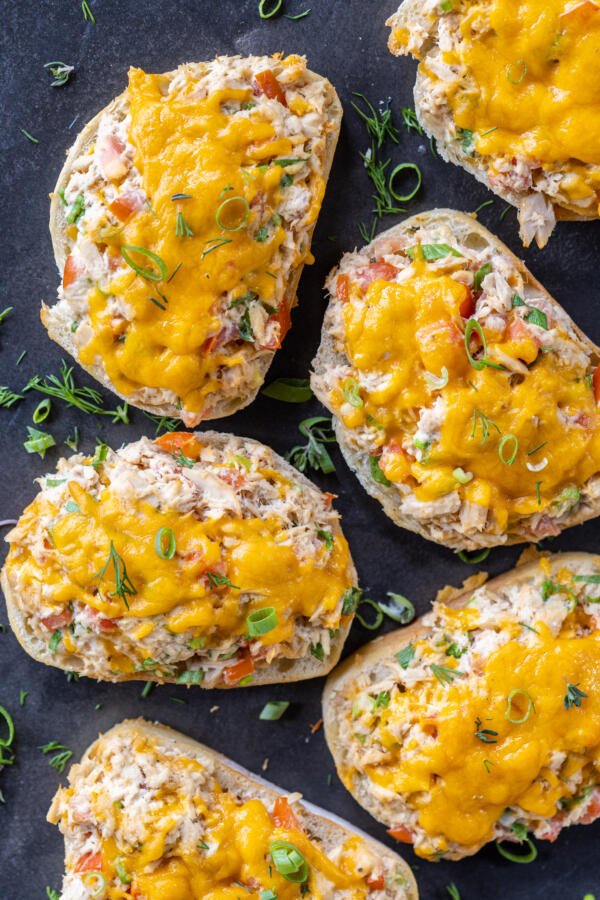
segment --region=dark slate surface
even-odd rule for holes
[[[363,128],[350,106],[351,92],[362,91],[375,101],[391,96],[397,119],[402,106],[410,105],[415,63],[394,59],[387,53],[385,19],[395,8],[395,0],[286,0],[290,15],[312,6],[311,15],[300,21],[260,21],[255,0],[89,0],[98,24],[84,23],[79,0],[5,0],[0,5],[0,139],[3,155],[2,307],[13,304],[15,312],[0,328],[0,383],[19,389],[32,374],[57,371],[62,353],[48,339],[39,321],[40,300],[54,300],[57,278],[47,227],[47,196],[77,130],[124,87],[129,64],[159,72],[218,53],[268,53],[279,50],[306,53],[311,67],[331,78],[347,110],[340,143],[313,248],[317,261],[303,276],[293,330],[271,369],[273,376],[304,376],[317,346],[324,303],[321,285],[340,254],[359,243],[356,222],[369,218],[370,188],[358,154],[367,147]],[[309,725],[320,718],[321,681],[220,693],[161,686],[142,700],[139,685],[107,685],[86,681],[68,683],[63,673],[32,662],[9,632],[0,635],[0,702],[14,713],[17,763],[0,774],[0,786],[7,802],[0,809],[0,896],[6,900],[45,898],[45,885],[59,887],[64,849],[59,831],[44,822],[50,800],[61,779],[37,747],[53,739],[69,745],[77,758],[100,731],[125,717],[143,715],[161,721],[207,743],[257,772],[268,756],[268,777],[345,817],[385,841],[385,832],[343,789],[334,772],[321,730],[312,736]],[[503,861],[493,846],[460,863],[428,864],[405,850],[426,900],[447,897],[446,885],[454,880],[464,899],[582,898],[586,892],[600,892],[597,845],[600,825],[570,829],[553,845],[541,844],[537,862],[524,867]],[[336,494],[363,585],[377,599],[390,589],[407,594],[422,613],[442,584],[459,583],[472,571],[449,551],[395,528],[362,490],[336,452],[337,474],[316,480]],[[600,339],[597,278],[600,240],[599,224],[562,224],[544,252],[521,250],[513,211],[500,220],[504,204],[497,199],[480,218],[516,251],[597,343]],[[1,410],[0,440],[2,466],[0,518],[17,516],[34,495],[33,479],[53,467],[59,452],[51,450],[45,462],[21,449],[36,400],[31,397],[13,411]],[[393,162],[417,161],[423,170],[423,187],[410,212],[446,205],[470,212],[492,196],[466,174],[434,157],[419,137],[402,132],[401,144],[392,151]],[[220,427],[262,440],[283,452],[296,442],[298,420],[319,411],[317,403],[289,406],[261,397],[248,410],[220,423]],[[91,449],[98,434],[117,445],[152,432],[153,425],[138,412],[127,427],[55,408],[48,424],[59,445],[76,423],[82,429],[84,449]],[[598,549],[597,524],[589,523],[549,543],[552,549]],[[52,89],[42,63],[57,59],[76,65],[76,77],[66,88]],[[259,722],[258,713],[267,699],[291,699],[291,712],[278,723]],[[515,562],[519,549],[494,551],[485,566],[494,574]],[[356,623],[347,645],[348,653],[372,636]],[[21,135],[23,127],[40,140],[35,146]],[[25,706],[19,707],[19,690],[29,691]],[[14,363],[23,349],[28,354],[17,369]]]

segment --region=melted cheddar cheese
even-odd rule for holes
[[[354,281],[342,310],[345,351],[352,369],[331,392],[331,404],[348,429],[375,428],[380,449],[378,465],[389,482],[409,485],[418,501],[429,502],[456,491],[462,500],[491,509],[494,533],[505,532],[517,518],[548,510],[565,489],[576,490],[600,470],[600,437],[597,408],[587,369],[566,363],[557,352],[544,352],[540,341],[513,309],[499,332],[484,328],[488,359],[497,365],[474,368],[466,354],[464,306],[473,295],[466,285],[418,260],[399,284],[376,278],[364,292]],[[443,402],[438,438],[421,447],[421,458],[412,442],[421,410]],[[347,380],[370,386],[359,390],[359,398],[348,403]],[[520,372],[514,377],[500,361],[519,360]],[[445,369],[448,376],[445,387],[432,386],[431,377],[439,378]],[[475,331],[469,350],[480,356],[481,344]],[[544,456],[548,462],[541,472],[531,470]],[[548,322],[548,327],[562,328],[559,323]]]
[[[122,804],[113,804],[103,784],[94,787],[91,795],[92,823],[99,830],[100,848],[87,865],[75,860],[75,872],[90,866],[104,878],[106,900],[202,900],[237,900],[242,890],[244,897],[258,898],[262,891],[273,891],[279,900],[292,900],[303,895],[308,884],[311,896],[317,900],[331,896],[333,890],[345,890],[353,900],[363,900],[370,892],[368,881],[374,859],[370,859],[369,871],[360,871],[357,859],[364,851],[360,837],[348,837],[341,848],[335,864],[320,844],[305,833],[286,800],[279,800],[271,813],[260,798],[242,799],[220,785],[217,779],[209,774],[198,759],[190,756],[166,754],[152,740],[136,734],[129,751],[134,756],[143,755],[143,765],[152,772],[154,767],[170,769],[174,776],[149,798],[141,817],[142,839],[133,847],[123,838],[127,808]],[[275,841],[286,841],[301,854],[307,867],[305,881],[296,884],[279,873],[269,850]],[[200,792],[189,794],[177,786],[188,782],[189,777],[202,788]],[[196,845],[189,842],[189,829],[201,827],[202,838]],[[62,803],[68,803],[76,795],[73,788],[63,792]],[[112,825],[104,827],[109,818]]]
[[[243,638],[248,632],[248,615],[268,607],[275,611],[275,622],[267,632],[254,638],[267,648],[279,643],[292,641],[299,618],[309,619],[319,606],[326,627],[337,628],[340,623],[340,599],[350,585],[348,545],[340,532],[333,536],[331,550],[325,547],[310,558],[300,558],[288,541],[279,517],[273,514],[262,518],[245,518],[228,515],[201,521],[191,513],[157,508],[143,499],[124,498],[117,488],[107,485],[94,497],[73,480],[67,485],[71,499],[60,509],[42,492],[25,511],[19,526],[33,533],[41,521],[47,523],[48,549],[43,562],[25,546],[13,544],[6,563],[8,576],[17,575],[24,592],[42,596],[57,616],[76,603],[88,608],[110,626],[98,637],[115,671],[136,671],[149,654],[144,648],[144,637],[152,631],[152,617],[163,616],[169,634],[187,633],[203,640],[202,647],[209,649],[230,638]],[[121,656],[109,633],[124,618],[141,620],[136,632],[138,664]],[[171,558],[156,551],[160,533],[173,536],[175,550]],[[77,640],[65,628],[62,639],[67,650],[77,654]]]
[[[375,697],[352,701],[353,729],[362,726],[358,756],[361,772],[376,786],[400,797],[414,816],[410,830],[417,854],[427,857],[476,848],[498,836],[499,820],[526,822],[526,830],[540,828],[541,836],[554,840],[574,806],[593,800],[582,821],[591,821],[600,812],[600,805],[590,796],[600,777],[600,633],[582,604],[595,602],[596,584],[589,584],[591,600],[580,594],[584,583],[599,578],[595,574],[574,580],[572,571],[562,567],[551,573],[547,560],[541,560],[538,585],[529,589],[537,594],[538,614],[528,598],[514,614],[477,600],[476,608],[455,609],[438,603],[434,628],[410,644],[412,656],[403,663],[403,670],[419,669],[405,688],[389,689],[382,703]],[[356,762],[341,772],[344,781],[352,790],[356,768]],[[497,605],[520,602],[516,594],[505,594]],[[559,608],[563,617],[561,628],[555,628]],[[475,636],[479,629],[488,630],[486,639]],[[547,610],[549,598],[562,597]]]
[[[254,106],[252,88],[216,89],[200,99],[191,88],[169,91],[166,77],[131,69],[127,94],[130,120],[128,140],[135,149],[134,162],[147,203],[130,214],[122,213],[118,227],[101,224],[88,236],[108,252],[113,275],[89,290],[88,303],[91,333],[78,352],[84,366],[100,363],[117,390],[126,396],[143,387],[173,392],[185,413],[201,413],[209,395],[218,390],[226,369],[243,364],[249,353],[275,349],[289,324],[289,299],[278,301],[277,295],[286,230],[277,211],[287,186],[286,171],[290,158],[307,159],[261,110],[245,115],[229,115],[228,104]],[[249,319],[244,338],[229,320],[233,307],[258,301],[278,326],[279,339],[255,348]],[[323,179],[314,171],[310,177],[311,205],[303,220],[306,229],[316,220],[323,192]],[[120,247],[140,248],[159,257],[164,267],[162,277],[156,260],[131,249],[126,251],[135,264],[150,273],[150,278],[124,265]],[[296,266],[311,258],[307,241],[288,264]],[[273,219],[263,235],[258,228],[270,209]],[[299,58],[291,56],[283,65],[296,65]],[[127,189],[120,201],[127,204]],[[172,200],[179,193],[184,199]]]

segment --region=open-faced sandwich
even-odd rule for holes
[[[554,841],[564,826],[589,823],[600,817],[600,556],[583,553],[565,553],[531,562],[451,601],[434,603],[433,611],[410,626],[386,635],[360,650],[330,676],[323,699],[326,736],[342,781],[364,808],[388,826],[393,837],[413,844],[416,853],[429,859],[458,859],[474,853],[489,840],[524,841],[529,831],[539,838]]]
[[[337,661],[356,606],[355,570],[330,499],[269,448],[251,440],[209,432],[167,434],[153,442],[145,438],[114,451],[100,444],[93,459],[79,454],[59,462],[57,471],[40,479],[41,490],[6,538],[12,544],[1,576],[12,628],[25,650],[41,662],[110,682],[134,679],[218,687],[290,681],[326,674]]]
[[[290,324],[290,313],[303,264],[311,260],[310,243],[333,157],[341,119],[341,106],[329,81],[307,70],[303,57],[217,57],[213,62],[186,64],[167,74],[150,74],[131,68],[128,87],[85,127],[71,149],[52,196],[50,224],[56,262],[62,277],[58,302],[41,313],[50,336],[75,357],[88,372],[133,405],[157,414],[181,417],[188,426],[234,412],[252,401]]]
[[[69,772],[70,787],[59,789],[49,813],[48,821],[58,824],[65,838],[66,871],[60,900],[240,900],[291,900],[305,896],[320,900],[417,900],[417,888],[409,867],[397,854],[348,824],[309,804],[300,803],[301,794],[289,794],[257,777],[211,749],[164,726],[139,720],[122,722],[100,737]]]
[[[312,381],[314,391],[334,415],[340,448],[368,492],[381,502],[386,512],[398,524],[456,550],[541,539],[597,515],[600,510],[600,368],[600,352],[512,253],[472,217],[449,210],[436,210],[413,217],[384,233],[359,252],[346,254],[327,282],[330,298]]]
[[[518,208],[522,239],[527,246],[535,238],[539,246],[545,245],[557,219],[598,219],[600,192],[600,84],[597,55],[600,38],[600,3],[595,0],[405,0],[387,23],[392,28],[389,46],[395,55],[411,53],[421,60],[415,87],[415,106],[418,118],[428,135],[435,137],[442,157],[460,165],[504,199]]]

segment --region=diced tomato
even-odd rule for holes
[[[243,473],[235,469],[232,468],[228,469],[223,469],[218,471],[218,477],[236,490],[239,490],[244,484],[246,480]]]
[[[201,449],[201,445],[193,433],[185,432],[173,432],[165,433],[154,441],[155,445],[161,449],[171,453],[176,453],[180,450],[187,458],[194,459],[198,459]]]
[[[398,841],[413,844],[413,838],[411,833],[407,827],[403,826],[398,826],[388,830],[388,834],[393,838]]]
[[[103,617],[97,610],[90,606],[90,611],[95,618],[99,630],[106,633],[113,633],[119,630],[119,627],[116,620]]]
[[[383,890],[385,887],[385,880],[383,874],[376,877],[370,875],[366,880],[367,884],[371,889],[376,890]]]
[[[276,826],[288,830],[298,830],[300,826],[296,817],[286,797],[278,797],[275,801],[272,814],[273,820]]]
[[[348,274],[343,274],[338,277],[336,283],[336,291],[338,300],[344,303],[349,300],[350,279]]]
[[[515,315],[510,322],[508,327],[507,336],[509,340],[519,341],[522,340],[532,340],[539,347],[541,343],[520,316]]]
[[[73,871],[77,873],[83,873],[91,871],[101,871],[102,867],[102,855],[101,851],[95,852],[97,853],[88,852],[81,857],[76,864]]]
[[[476,303],[473,293],[470,289],[467,289],[468,292],[465,298],[461,303],[459,309],[460,314],[463,318],[467,319],[474,315]]]
[[[284,338],[291,326],[291,317],[289,305],[286,301],[282,301],[279,306],[276,312],[270,317],[269,321],[276,321],[279,325],[279,333],[277,339],[273,338],[269,343],[260,345],[260,349],[270,349],[274,350],[280,348]]]
[[[338,496],[329,492],[326,492],[322,495],[326,505],[330,506],[333,501],[333,500]]]
[[[67,288],[77,280],[80,274],[80,270],[74,260],[72,255],[70,255],[66,258],[63,274],[63,287]]]
[[[575,419],[575,423],[585,429],[589,429],[592,423],[591,417],[584,413],[580,413]]]
[[[59,613],[51,615],[41,619],[42,624],[49,630],[53,631],[64,627],[71,623],[72,619],[72,612],[67,608]]]
[[[598,818],[600,817],[600,791],[596,790],[592,796],[585,813],[580,820],[581,824],[590,824]]]
[[[594,371],[592,380],[594,395],[596,402],[600,404],[600,366],[597,366]]]
[[[263,93],[269,99],[275,99],[283,105],[287,107],[287,103],[284,91],[278,81],[274,74],[271,70],[264,70],[255,76],[256,83],[259,89],[258,93]]]
[[[110,212],[123,222],[127,222],[130,218],[144,206],[144,200],[140,194],[136,193],[124,193],[109,204],[108,208]]]
[[[380,279],[388,281],[392,281],[398,273],[398,269],[385,261],[377,261],[364,268],[357,270],[356,275],[357,280],[362,288],[365,289],[375,280]]]
[[[225,667],[223,671],[223,679],[226,684],[231,685],[235,684],[244,678],[250,675],[254,672],[254,663],[249,651],[244,650],[239,652],[242,655],[238,662],[233,665]]]
[[[108,181],[117,181],[122,179],[127,175],[128,167],[124,157],[125,145],[120,139],[113,135],[107,135],[99,139],[97,146],[99,165],[102,174]]]

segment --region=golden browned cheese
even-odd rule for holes
[[[209,648],[230,637],[245,635],[248,629],[247,616],[256,610],[273,607],[278,622],[274,628],[257,638],[266,646],[293,639],[297,618],[310,616],[320,606],[331,628],[339,627],[339,600],[350,585],[348,545],[341,534],[334,535],[331,553],[323,546],[322,555],[300,560],[290,545],[283,542],[282,522],[275,514],[265,518],[237,518],[232,515],[202,522],[190,513],[164,509],[160,511],[146,501],[123,497],[107,485],[96,500],[75,482],[71,482],[69,509],[58,509],[41,493],[24,512],[20,526],[33,532],[42,520],[48,523],[49,547],[43,565],[21,544],[12,545],[6,564],[9,578],[18,577],[26,595],[39,598],[44,585],[44,598],[59,614],[73,600],[90,606],[103,618],[116,621],[123,616],[138,618],[141,622],[135,634],[139,641],[140,660],[147,656],[142,639],[154,630],[150,618],[164,613],[168,630],[173,633],[187,631],[206,640],[202,646]],[[115,566],[108,564],[111,548],[119,555],[135,593],[116,597]],[[171,559],[157,553],[157,535],[173,534],[176,550]],[[110,632],[101,636],[114,667],[119,656],[111,650]],[[65,628],[62,639],[67,650],[76,653],[78,647]],[[214,583],[208,572],[227,573],[225,583]],[[250,591],[255,595],[247,604],[239,604],[240,592]],[[133,661],[121,659],[125,671],[132,670]]]
[[[353,281],[343,310],[344,348],[354,373],[370,377],[373,388],[360,390],[360,399],[348,403],[345,378],[332,392],[331,401],[348,429],[376,426],[384,449],[378,464],[389,482],[409,484],[420,501],[431,501],[456,490],[462,499],[493,509],[496,532],[504,532],[516,518],[545,511],[568,485],[581,486],[600,470],[600,437],[597,407],[586,368],[563,361],[558,353],[545,353],[513,310],[502,333],[484,329],[488,359],[497,361],[509,356],[523,372],[509,384],[503,365],[474,367],[470,364],[465,345],[462,304],[470,302],[470,291],[465,285],[417,260],[411,277],[395,284],[378,277],[365,292]],[[443,399],[440,435],[420,462],[402,448],[403,438],[416,432],[419,409],[430,407],[438,397]],[[431,377],[439,378],[446,370],[447,385],[431,388]],[[548,327],[555,327],[568,340],[559,322],[548,319]],[[548,460],[542,471],[531,471],[544,457]],[[463,484],[456,479],[456,468],[464,470]]]
[[[87,870],[101,875],[110,885],[106,896],[111,900],[133,897],[154,900],[237,900],[241,890],[247,898],[259,898],[261,888],[273,891],[279,900],[292,900],[303,895],[302,885],[288,880],[279,873],[268,855],[274,841],[285,841],[302,854],[307,865],[311,896],[319,900],[337,889],[351,891],[352,900],[363,900],[370,892],[366,875],[358,870],[356,857],[363,841],[358,837],[347,837],[337,863],[332,862],[319,844],[303,831],[287,802],[270,813],[261,799],[238,800],[232,792],[221,788],[217,779],[211,777],[206,783],[210,796],[208,801],[199,795],[185,796],[179,791],[165,787],[142,814],[146,837],[138,848],[124,846],[119,837],[119,813],[104,790],[95,788],[92,794],[92,819],[101,827],[108,814],[116,819],[114,835],[102,838],[100,852],[74,862],[75,871]],[[137,736],[130,752],[154,756],[157,764],[202,773],[202,764],[193,757],[166,755],[148,739]],[[173,843],[171,832],[177,823],[188,817],[193,820],[203,819],[204,838],[199,847],[186,847],[180,842]],[[124,880],[119,887],[111,886],[119,869]],[[65,801],[73,795],[73,788],[63,791]]]
[[[150,202],[112,235],[105,227],[91,237],[101,244],[107,243],[116,263],[121,261],[120,246],[140,247],[161,257],[168,275],[156,284],[130,270],[114,276],[107,284],[93,286],[88,297],[93,336],[80,351],[81,362],[91,366],[99,356],[108,376],[118,391],[127,396],[141,386],[173,391],[181,400],[185,411],[201,411],[208,395],[218,389],[217,370],[242,363],[244,357],[211,350],[209,342],[221,332],[223,311],[218,309],[224,295],[231,291],[232,302],[251,292],[272,308],[283,329],[288,310],[278,310],[274,299],[279,253],[286,234],[281,224],[273,228],[266,240],[256,240],[254,203],[275,211],[281,200],[284,168],[270,161],[295,155],[291,140],[277,133],[273,123],[257,114],[246,116],[227,115],[224,108],[228,101],[251,102],[252,89],[213,90],[205,99],[196,99],[181,92],[164,93],[164,77],[131,69],[127,95],[131,120],[129,138],[135,149],[134,164],[141,175],[142,187]],[[106,293],[114,294],[126,307],[128,321],[125,334],[119,326],[115,332],[114,312],[107,309]],[[312,178],[312,204],[307,217],[307,228],[317,217],[323,192],[323,180],[315,174]],[[156,263],[146,256],[127,251],[137,265],[159,275]],[[178,212],[193,233],[189,236],[177,232]],[[307,246],[296,252],[295,266],[311,257]],[[190,198],[173,203],[171,196],[182,192]]]
[[[453,7],[461,14],[460,39],[442,53],[442,60],[465,74],[465,82],[449,85],[446,95],[456,125],[467,132],[476,132],[475,148],[482,155],[503,158],[523,157],[543,167],[567,164],[571,176],[561,186],[561,191],[572,203],[597,196],[600,185],[600,70],[598,59],[600,44],[600,8],[596,0],[480,0],[476,2],[454,2]],[[395,45],[406,46],[411,36],[404,29],[397,29],[392,38]],[[425,60],[422,65],[426,74],[437,85],[442,86],[441,76]],[[488,173],[493,178],[495,171],[493,163]]]

